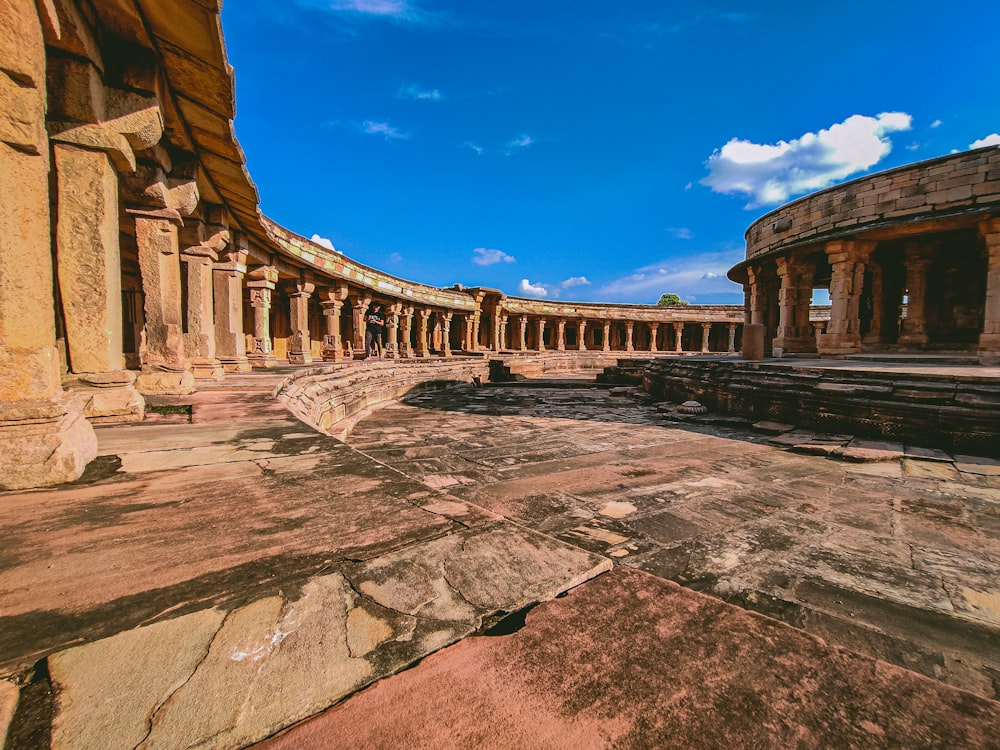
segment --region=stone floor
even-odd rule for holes
[[[533,383],[420,395],[378,411],[357,426],[345,445],[296,422],[270,397],[281,372],[229,379],[135,426],[99,428],[100,457],[78,483],[55,489],[0,495],[0,737],[8,733],[6,748],[246,747],[346,699],[340,706],[274,740],[286,747],[466,747],[511,746],[544,717],[551,732],[588,741],[566,746],[642,746],[667,736],[709,738],[678,746],[800,747],[988,747],[998,734],[1000,591],[997,584],[1000,468],[992,461],[866,443],[706,415],[693,417],[641,401],[631,389],[605,389],[563,372],[552,388]],[[425,676],[472,655],[483,668],[477,684],[463,671],[423,714]],[[497,690],[492,739],[476,734],[479,715],[467,692]],[[503,616],[538,603],[521,631],[499,638],[467,638],[514,629]],[[369,701],[400,689],[418,703]],[[682,709],[653,721],[667,697]],[[680,658],[710,646],[713,659]],[[722,734],[703,734],[710,715]],[[934,677],[933,682],[873,657]],[[796,453],[813,445],[829,456]],[[898,701],[882,700],[891,683]],[[378,734],[390,724],[402,733]]]

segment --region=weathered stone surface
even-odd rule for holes
[[[259,746],[268,750],[349,747],[523,747],[528,748],[651,747],[992,747],[1000,725],[999,704],[930,681],[888,664],[836,648],[796,630],[641,573],[616,570],[528,613],[524,628],[506,637],[468,639],[427,659],[413,669],[390,678],[319,717]]]
[[[841,457],[848,461],[865,462],[896,461],[903,458],[903,444],[857,439],[853,439],[840,453]]]
[[[19,690],[17,686],[11,682],[0,680],[0,747],[4,747],[5,740],[8,734],[9,727],[18,703],[19,694]]]
[[[224,618],[224,613],[218,610],[206,611],[126,632],[101,641],[55,654],[49,659],[49,670],[56,692],[56,708],[52,730],[52,750],[83,748],[136,748],[149,736],[151,722],[158,710],[182,688],[202,662]]]

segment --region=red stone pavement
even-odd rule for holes
[[[469,638],[429,657],[414,668],[380,682],[335,707],[257,746],[261,750],[313,750],[342,748],[727,748],[1000,748],[1000,705],[882,662],[835,647],[798,630],[637,571],[619,568],[529,612],[524,628],[505,636]]]

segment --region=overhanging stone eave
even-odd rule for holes
[[[996,213],[1000,210],[996,204],[987,204],[961,207],[950,211],[917,214],[902,220],[898,218],[883,219],[860,226],[856,225],[818,234],[776,246],[763,253],[745,259],[727,272],[727,278],[736,283],[747,284],[746,268],[753,263],[783,255],[789,252],[813,247],[837,240],[869,240],[880,241],[955,230],[975,225],[985,217]]]

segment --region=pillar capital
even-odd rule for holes
[[[247,286],[251,288],[260,288],[275,289],[278,278],[278,272],[276,268],[272,266],[260,266],[250,269],[247,273]]]

